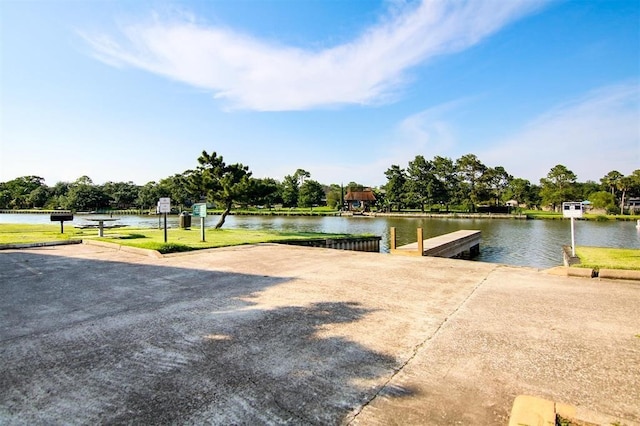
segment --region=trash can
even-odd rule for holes
[[[179,227],[185,229],[189,229],[191,226],[191,214],[187,212],[182,212],[179,216]]]

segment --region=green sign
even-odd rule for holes
[[[193,207],[192,216],[195,217],[205,218],[207,215],[207,207],[205,203],[197,203],[199,204],[194,204]]]

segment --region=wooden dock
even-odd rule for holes
[[[471,257],[479,253],[479,246],[481,238],[481,231],[477,230],[461,230],[427,239],[423,239],[423,228],[417,228],[417,242],[397,247],[396,244],[396,232],[395,228],[391,228],[391,244],[390,253],[395,254],[414,256],[423,256],[446,257],[448,258],[457,257],[468,251]]]

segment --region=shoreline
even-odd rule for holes
[[[496,219],[527,220],[570,220],[560,215],[529,213],[506,214],[500,213],[478,213],[456,212],[431,213],[411,212],[361,212],[312,210],[308,211],[275,210],[255,211],[237,210],[229,212],[230,216],[277,216],[284,217],[288,216],[297,217],[370,217],[414,218],[441,219]],[[0,214],[35,214],[72,213],[78,215],[112,215],[159,216],[137,209],[120,210],[108,211],[74,212],[68,210],[62,210],[44,209],[40,210],[32,209],[15,210],[7,209],[0,209]],[[575,220],[584,221],[637,221],[640,217],[639,215],[619,216],[594,215],[587,217],[578,218]],[[209,210],[208,215],[220,215],[222,210]],[[181,213],[168,213],[169,216],[177,216]]]

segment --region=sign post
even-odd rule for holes
[[[170,213],[171,210],[170,199],[169,197],[164,197],[159,199],[158,204],[158,212],[164,214],[164,241],[166,244],[167,240],[167,213]]]
[[[575,236],[574,219],[582,217],[582,202],[563,202],[563,217],[567,217],[571,219],[571,238],[572,252],[572,256],[575,257]]]
[[[192,216],[195,217],[199,217],[201,222],[201,241],[205,243],[205,220],[207,213],[207,208],[206,203],[198,203],[193,205]]]

